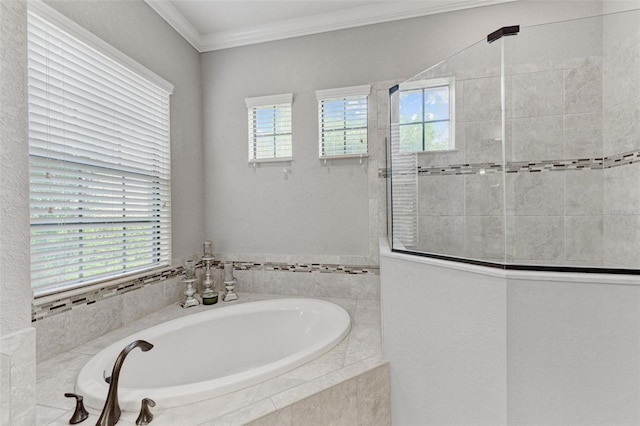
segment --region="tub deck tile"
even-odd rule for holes
[[[291,424],[291,405],[312,395],[321,393],[360,374],[385,363],[382,358],[380,324],[380,306],[378,300],[345,299],[316,297],[342,306],[352,318],[352,327],[349,335],[329,352],[302,366],[259,384],[232,393],[208,400],[173,408],[163,409],[159,407],[153,408],[155,426],[226,425],[241,425],[260,418],[263,425],[275,424],[286,425]],[[131,334],[171,319],[233,304],[290,297],[276,294],[239,293],[240,299],[235,302],[183,309],[175,305],[160,310],[37,365],[37,401],[43,422],[37,424],[66,425],[73,412],[74,400],[64,397],[64,392],[73,392],[76,378],[81,368],[91,357],[110,344]],[[138,413],[124,412],[118,425],[133,426]],[[99,410],[87,408],[91,415],[89,420],[92,424],[99,417]],[[48,424],[54,414],[59,416]]]

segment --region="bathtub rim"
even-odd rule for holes
[[[341,316],[340,320],[346,321],[346,326],[337,336],[325,338],[304,349],[286,357],[250,370],[250,374],[242,380],[236,380],[247,374],[246,371],[222,377],[187,384],[168,386],[161,388],[136,388],[118,387],[119,403],[121,410],[134,412],[139,410],[141,400],[155,393],[155,402],[164,409],[176,407],[225,395],[279,376],[303,365],[329,352],[350,335],[352,320],[349,314],[342,306],[325,300],[310,298],[282,298],[232,304],[190,314],[168,320],[131,334],[110,344],[91,357],[82,367],[75,382],[75,392],[83,395],[85,404],[92,409],[102,409],[109,385],[101,378],[101,372],[106,371],[105,364],[110,366],[122,349],[133,340],[142,339],[151,339],[150,334],[160,335],[169,322],[172,330],[222,317],[227,317],[270,310],[270,306],[278,306],[289,303],[308,303],[325,306]],[[213,383],[217,381],[215,390],[207,392]],[[260,310],[255,309],[255,305],[262,306]]]

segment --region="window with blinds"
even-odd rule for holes
[[[292,159],[292,108],[293,94],[283,94],[269,96],[246,98],[245,103],[248,110],[248,124],[249,162],[274,161],[286,161]]]
[[[169,264],[170,258],[170,165],[169,102],[172,86],[155,75],[155,81],[147,77],[152,73],[129,59],[118,61],[123,55],[49,8],[31,8],[28,17],[28,77],[31,229],[31,282],[36,294],[46,294]]]
[[[370,85],[316,91],[316,97],[318,101],[319,125],[319,150],[320,158],[363,156],[368,153],[367,129],[368,121],[368,97],[370,93]]]

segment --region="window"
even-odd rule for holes
[[[400,152],[440,151],[454,149],[454,78],[442,78],[418,82],[412,82],[401,86],[399,97],[399,110]]]
[[[368,150],[367,134],[368,114],[368,96],[371,90],[369,85],[336,89],[322,90],[316,91],[319,113],[319,142],[320,158],[355,156],[362,156],[367,154]]]
[[[43,295],[169,264],[170,258],[170,169],[169,102],[172,86],[46,6],[30,2],[28,20],[28,73],[31,239],[31,281],[36,295]]]
[[[272,161],[286,161],[292,159],[292,118],[291,114],[293,97],[291,94],[246,98],[245,103],[248,110],[249,162]]]

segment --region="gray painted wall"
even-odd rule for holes
[[[319,261],[328,255],[369,256],[368,227],[364,220],[370,212],[366,167],[378,167],[374,162],[362,165],[352,161],[336,160],[323,164],[318,159],[316,90],[408,78],[482,39],[496,28],[517,23],[526,25],[602,13],[601,2],[557,2],[520,1],[512,3],[442,14],[212,52],[202,55],[204,145],[205,167],[205,236],[214,241],[217,253],[281,255],[307,255]],[[244,97],[293,92],[293,162],[261,165],[254,169],[247,162],[247,119]]]

